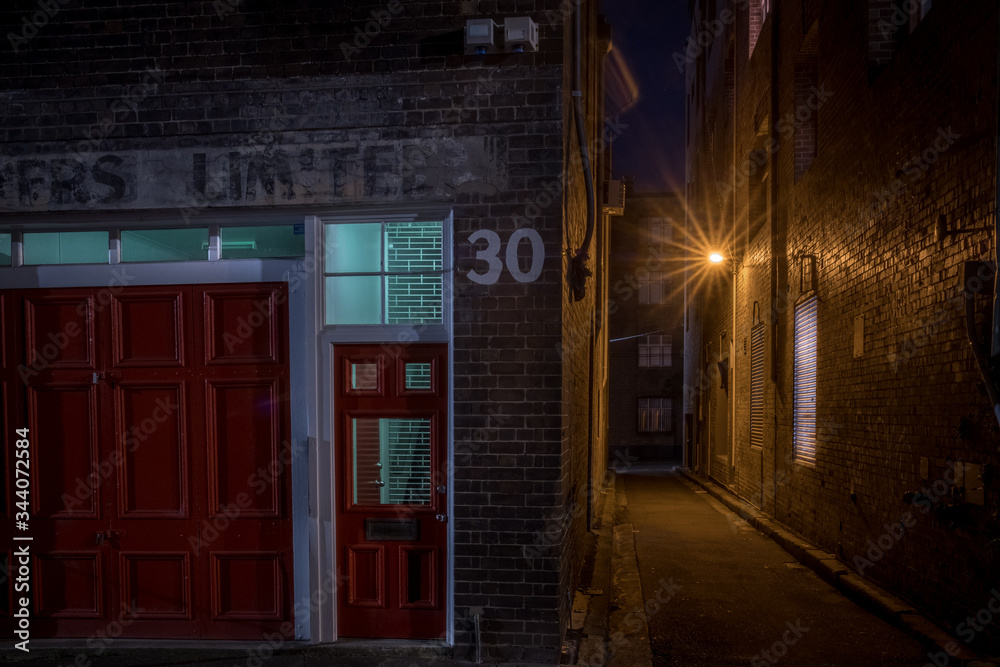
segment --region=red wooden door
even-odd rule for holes
[[[34,497],[31,520],[34,636],[88,636],[118,621],[124,637],[257,638],[291,618],[291,523],[288,502],[288,388],[286,291],[284,285],[145,286],[110,290],[35,290],[5,294],[6,316],[16,322],[25,378],[5,403],[11,414],[22,414],[31,436]]]
[[[376,345],[346,345],[334,347],[336,443],[340,474],[337,525],[339,569],[347,579],[338,589],[338,633],[346,637],[416,638],[443,638],[445,633],[445,594],[447,555],[447,345],[380,346]]]

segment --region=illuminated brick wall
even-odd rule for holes
[[[689,227],[711,231],[710,222],[735,210],[740,268],[735,337],[736,444],[734,485],[740,495],[927,612],[953,633],[958,623],[983,606],[996,583],[995,513],[1000,506],[1000,487],[987,475],[984,505],[966,502],[984,483],[977,478],[946,492],[915,506],[909,494],[951,478],[950,467],[958,462],[996,469],[998,428],[965,335],[961,278],[963,262],[992,257],[992,235],[978,231],[935,241],[934,227],[942,215],[952,229],[984,228],[993,225],[995,162],[997,11],[991,3],[939,3],[921,21],[894,13],[890,2],[853,4],[783,3],[768,16],[748,62],[744,13],[736,23],[736,135],[709,142],[707,118],[725,128],[727,95],[719,88],[700,92],[698,76],[689,77],[689,97],[706,96],[705,108],[689,115]],[[814,261],[818,310],[816,466],[797,464],[792,459],[794,307],[811,294],[801,272]],[[725,291],[689,293],[687,355],[704,355],[731,327]],[[749,446],[749,337],[757,312],[765,326],[764,447]],[[754,178],[767,172],[767,220],[760,235],[747,239]],[[913,529],[886,551],[870,548],[906,511],[918,518]],[[686,359],[687,411],[697,413],[697,380],[705,359]],[[976,645],[995,653],[1000,633],[993,626],[975,636]],[[815,124],[815,155],[808,161],[800,143]],[[745,157],[762,148],[770,155],[766,164],[751,168]],[[815,43],[815,83],[804,80]],[[720,451],[717,432],[698,452]],[[983,322],[988,298],[976,301]],[[725,481],[724,471],[704,470]],[[723,57],[707,60],[723,68]],[[780,51],[773,53],[775,29]]]

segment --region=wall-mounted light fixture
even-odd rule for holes
[[[951,229],[946,214],[940,214],[934,226],[934,240],[942,248],[949,237],[967,233],[980,232],[993,232],[992,228],[987,227],[964,229]]]

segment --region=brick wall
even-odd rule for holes
[[[959,229],[990,227],[994,221],[997,13],[992,3],[941,3],[910,31],[909,20],[891,32],[896,51],[873,55],[873,17],[861,6],[824,4],[803,21],[798,3],[784,3],[766,21],[751,62],[737,58],[737,155],[745,155],[763,136],[772,139],[772,200],[766,242],[748,246],[737,301],[737,361],[743,359],[741,341],[749,336],[753,302],[760,304],[766,326],[765,441],[763,449],[750,448],[746,415],[749,405],[748,375],[737,370],[737,490],[791,527],[931,614],[942,626],[956,633],[963,619],[982,608],[996,582],[995,515],[1000,498],[994,483],[987,477],[984,506],[967,503],[944,480],[933,490],[955,461],[995,467],[997,427],[965,336],[961,292],[962,263],[992,257],[993,240],[986,232],[962,234],[937,244],[932,230],[940,216]],[[817,465],[793,463],[793,307],[805,296],[800,287],[802,258],[816,257],[819,304]],[[818,18],[817,106],[802,122],[817,119],[816,156],[805,170],[795,144],[795,117],[806,91],[794,87],[798,56],[809,44],[803,30]],[[710,206],[707,194],[713,181],[704,160],[693,169],[695,207]],[[917,519],[909,533],[883,550],[877,540],[907,512]],[[995,652],[1000,635],[992,625],[969,639],[977,647]],[[748,190],[736,185],[738,225],[747,225]],[[701,341],[717,341],[723,320],[704,320]],[[863,318],[862,349],[855,350],[855,318]],[[767,31],[779,30],[780,52],[771,51]],[[908,494],[927,488],[927,511]],[[711,301],[690,302],[689,310],[710,307]],[[690,148],[702,148],[705,140],[695,137]]]
[[[0,30],[15,37],[0,53],[0,139],[7,159],[0,160],[0,199],[19,212],[0,219],[30,222],[31,212],[169,209],[190,215],[241,206],[347,206],[446,202],[454,212],[456,278],[454,291],[455,593],[456,656],[471,656],[473,613],[482,614],[485,657],[491,660],[556,662],[586,533],[586,499],[603,475],[606,454],[595,412],[607,390],[591,381],[591,322],[595,303],[604,293],[591,277],[584,301],[573,301],[567,289],[566,250],[582,242],[585,208],[568,100],[571,15],[556,1],[332,3],[254,1],[132,3],[52,1],[50,12],[38,18],[39,3],[16,0],[0,9]],[[518,283],[506,269],[494,286],[477,285],[465,277],[469,269],[483,269],[469,236],[478,229],[492,229],[505,240],[517,229],[528,225],[539,233],[545,245],[545,269],[535,283]],[[462,31],[467,17],[529,15],[540,25],[540,52],[469,59],[462,54]],[[586,101],[591,141],[602,134],[595,3],[587,3]],[[517,248],[523,266],[530,264],[530,243]]]

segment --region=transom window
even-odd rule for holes
[[[442,222],[397,222],[331,223],[325,225],[325,324],[330,325],[365,325],[441,323],[443,311],[442,296],[443,262],[442,247],[443,239]]]
[[[83,232],[57,232],[23,233],[23,259],[25,265],[109,263],[109,233],[105,231],[87,231]]]
[[[304,223],[282,225],[215,227],[210,226],[151,229],[112,229],[77,231],[27,231],[22,234],[0,233],[0,267],[15,267],[12,249],[15,240],[20,241],[22,253],[19,257],[24,266],[87,264],[110,264],[142,262],[206,261],[300,257],[305,255]]]

